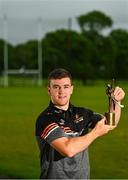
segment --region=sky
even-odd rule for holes
[[[128,0],[0,0],[0,38],[5,38],[11,43],[15,45],[18,44],[23,43],[26,41],[34,39],[41,38],[49,31],[53,31],[59,28],[68,28],[68,18],[72,18],[72,29],[79,30],[78,23],[77,25],[76,17],[94,10],[98,10],[104,13],[112,18],[113,22],[113,28],[119,28],[128,29]],[[4,20],[5,14],[7,18],[6,21]]]

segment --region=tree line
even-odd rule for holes
[[[81,15],[76,18],[78,24],[80,28],[80,32],[70,29],[61,29],[51,32],[47,33],[44,38],[41,39],[42,55],[42,61],[43,77],[47,77],[49,73],[52,69],[60,67],[65,68],[70,71],[75,79],[82,80],[83,83],[85,83],[90,79],[109,79],[115,77],[119,79],[127,79],[128,55],[128,31],[124,29],[114,29],[110,31],[107,35],[103,35],[103,31],[107,29],[112,27],[113,23],[112,19],[108,16],[102,12],[98,11],[93,11],[86,14]],[[8,63],[9,69],[20,69],[22,65],[27,69],[37,69],[38,63],[37,64],[38,50],[37,48],[38,42],[37,40],[32,40],[20,45],[14,46],[8,43],[8,49],[9,61]],[[2,74],[4,67],[4,41],[0,38],[0,74]]]

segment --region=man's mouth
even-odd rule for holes
[[[62,99],[66,98],[66,96],[60,96],[57,98]]]

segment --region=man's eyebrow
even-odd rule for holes
[[[64,86],[71,86],[71,84],[64,84]]]
[[[55,84],[51,84],[52,87],[59,87],[61,85]]]
[[[71,86],[71,84],[63,84],[65,85],[61,85],[64,86]],[[58,84],[57,84],[53,84],[53,86],[62,86]]]
[[[60,86],[57,84],[51,84],[54,86]]]

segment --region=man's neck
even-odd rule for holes
[[[55,105],[56,108],[66,111],[68,109],[69,105],[70,104],[63,106],[59,106]]]

